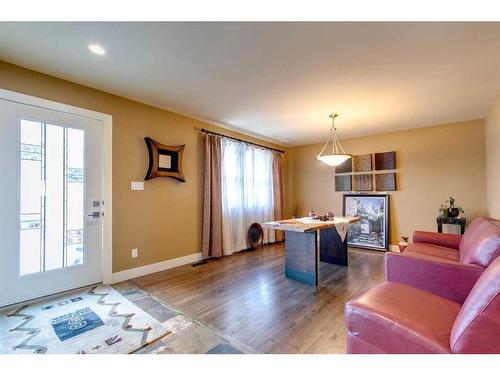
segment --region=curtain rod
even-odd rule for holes
[[[217,135],[226,138],[256,146],[262,148],[282,153],[285,153],[285,151],[266,146],[252,142],[233,137],[229,136],[219,133],[202,128],[199,128],[195,127],[196,130],[204,133]]]

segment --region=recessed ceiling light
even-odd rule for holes
[[[100,55],[104,55],[106,52],[104,48],[99,45],[95,44],[92,44],[88,45],[89,50],[95,54]]]

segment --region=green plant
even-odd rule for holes
[[[463,208],[458,206],[455,206],[456,199],[450,196],[449,199],[445,200],[441,205],[439,211],[440,215],[443,217],[448,217],[447,213],[448,213],[450,209],[456,209],[461,213],[463,214],[464,212]]]

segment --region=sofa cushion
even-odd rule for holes
[[[461,306],[459,304],[428,292],[399,283],[383,282],[365,293],[351,300],[346,304],[345,311],[346,325],[350,334],[357,336],[360,340],[378,348],[381,352],[392,353],[450,353],[450,334],[453,324]]]
[[[428,256],[416,253],[411,253],[411,255],[389,252],[384,255],[384,277],[385,281],[399,282],[440,296],[458,303],[463,304],[477,281],[485,269],[477,265],[463,264],[455,261],[451,261],[443,259],[432,259]]]
[[[413,243],[425,243],[442,246],[458,250],[460,245],[461,235],[455,234],[444,233],[440,233],[424,231],[414,231],[413,236]]]
[[[495,259],[500,255],[500,222],[494,219],[485,217],[481,217],[474,220],[470,223],[461,239],[459,248],[460,250],[460,260],[462,263],[475,264],[485,268]]]
[[[403,253],[406,255],[425,255],[421,258],[425,258],[431,260],[440,260],[440,259],[459,262],[460,254],[457,250],[437,245],[425,243],[410,243]]]
[[[454,353],[493,353],[500,354],[500,258],[497,258],[482,274],[472,289],[469,295],[465,301],[458,315],[451,332],[450,343],[451,348]]]

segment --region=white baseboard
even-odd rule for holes
[[[112,273],[110,278],[104,278],[103,283],[106,284],[112,284],[161,271],[192,263],[199,261],[203,259],[201,252],[189,255],[164,261],[148,265],[130,269],[114,273]],[[389,245],[389,251],[394,252],[399,252],[399,248],[398,245]]]
[[[193,254],[160,262],[148,265],[130,269],[123,271],[112,273],[110,277],[103,280],[103,284],[112,284],[153,273],[158,272],[180,266],[199,261],[203,259],[201,252]]]

